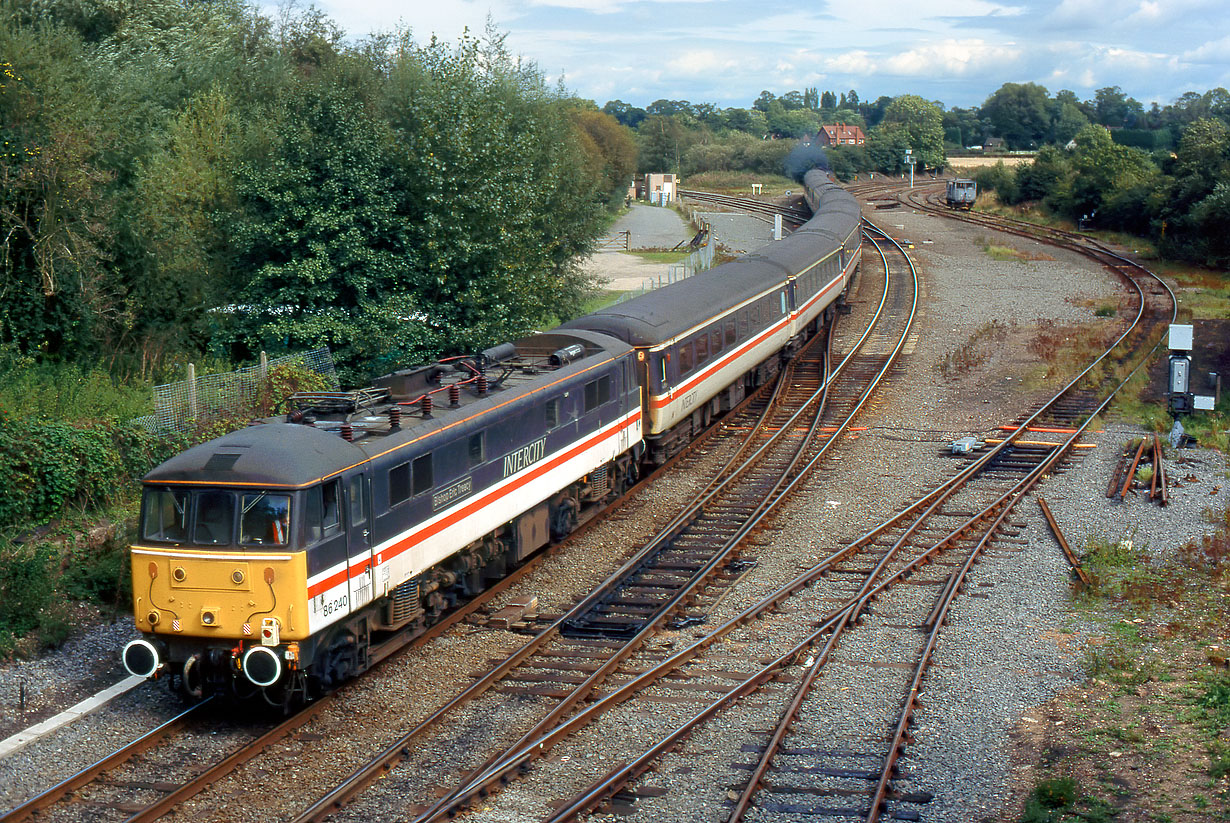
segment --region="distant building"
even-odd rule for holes
[[[848,145],[863,145],[865,141],[865,135],[860,127],[850,125],[844,124],[823,125],[817,135],[817,140],[821,146]]]
[[[636,194],[638,199],[644,199],[655,205],[664,205],[677,199],[678,193],[678,187],[676,175],[660,173],[656,174],[647,174],[636,179]]]
[[[988,152],[997,152],[1006,150],[1006,145],[1003,138],[993,137],[988,137],[984,142],[984,150]]]

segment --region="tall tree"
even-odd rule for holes
[[[1002,137],[1012,149],[1026,149],[1035,147],[1043,142],[1050,130],[1051,123],[1049,94],[1045,88],[1033,83],[1006,83],[985,101],[981,109],[981,116],[989,121],[995,136]]]
[[[943,166],[946,158],[943,143],[942,113],[937,106],[916,95],[902,95],[894,99],[885,111],[884,117],[879,126],[881,130],[888,132],[903,132],[916,163],[924,167],[939,168]]]

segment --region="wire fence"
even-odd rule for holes
[[[712,267],[715,257],[716,239],[711,231],[707,231],[704,243],[682,260],[669,265],[666,271],[652,278],[644,278],[639,289],[626,292],[616,301],[617,303],[625,301],[707,270]]]
[[[324,347],[312,351],[270,359],[262,351],[260,364],[234,371],[197,377],[193,363],[188,365],[188,379],[154,387],[155,413],[133,421],[152,430],[162,432],[174,431],[183,432],[193,428],[201,419],[228,413],[237,413],[252,407],[267,388],[270,371],[280,366],[297,365],[323,375],[333,390],[339,386],[330,349]]]

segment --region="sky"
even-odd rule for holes
[[[641,107],[661,98],[748,108],[763,89],[778,95],[810,87],[837,92],[856,91],[862,100],[911,93],[955,107],[976,107],[1005,82],[1043,84],[1051,94],[1066,88],[1089,100],[1097,89],[1115,85],[1140,102],[1166,105],[1185,92],[1230,86],[1230,0],[1025,0],[1008,4],[984,0],[849,0],[845,2],[738,0],[315,0],[315,4],[354,38],[374,31],[409,30],[416,41],[425,42],[433,35],[455,43],[466,28],[481,35],[489,19],[506,36],[508,51],[535,63],[552,84],[561,78],[566,88],[601,105],[616,99]]]

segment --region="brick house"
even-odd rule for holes
[[[844,145],[863,145],[865,141],[865,135],[860,127],[844,124],[835,124],[833,125],[822,125],[817,135],[818,143],[823,146]]]

